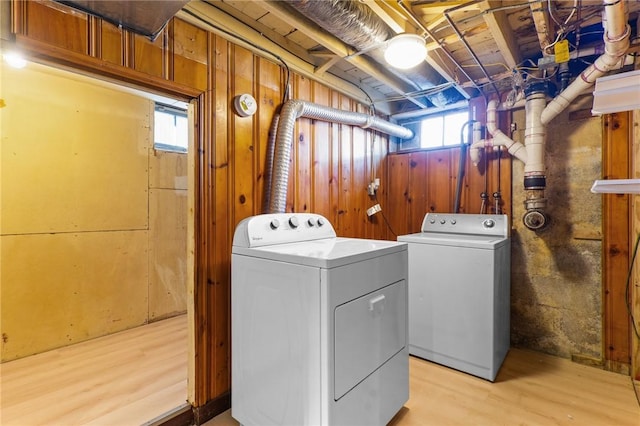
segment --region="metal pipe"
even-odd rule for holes
[[[267,213],[270,205],[271,188],[274,165],[275,157],[275,150],[277,130],[280,118],[280,114],[276,113],[272,120],[268,135],[265,170],[264,187],[266,189],[262,209],[263,213]]]
[[[283,105],[280,115],[280,122],[278,126],[275,148],[273,176],[271,184],[270,194],[269,213],[280,213],[285,211],[291,153],[293,141],[293,133],[296,119],[304,117],[341,124],[345,124],[378,131],[404,139],[413,138],[413,132],[409,129],[368,114],[340,110],[300,100],[289,100]]]
[[[449,15],[449,13],[457,10],[465,8],[469,6],[480,2],[482,0],[474,0],[455,7],[444,10],[443,14],[445,18],[451,27],[457,35],[465,47],[476,63],[482,71],[485,77],[490,82],[494,89],[497,94],[499,94],[499,90],[482,64],[479,59],[453,21]]]

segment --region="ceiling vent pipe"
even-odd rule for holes
[[[344,111],[300,100],[289,100],[283,106],[279,116],[275,146],[271,184],[267,194],[269,201],[268,213],[281,213],[285,212],[291,154],[295,122],[299,118],[308,118],[335,123],[350,125],[373,130],[404,139],[413,138],[413,132],[409,129],[381,119],[372,115],[354,112]]]
[[[470,151],[471,160],[477,165],[480,157],[480,149],[486,146],[506,146],[509,152],[525,164],[524,186],[526,193],[524,203],[527,210],[522,220],[529,229],[538,230],[545,227],[549,219],[545,211],[547,201],[544,194],[546,186],[546,174],[544,164],[544,156],[546,137],[546,125],[559,114],[578,96],[585,90],[594,84],[597,78],[622,65],[629,45],[630,26],[626,23],[626,14],[625,3],[618,0],[604,0],[604,12],[603,16],[605,51],[593,64],[588,67],[564,90],[546,106],[546,83],[538,80],[525,86],[525,98],[526,124],[524,145],[512,140],[497,129],[495,125],[495,114],[497,109],[507,109],[514,106],[499,105],[497,101],[490,101],[487,107],[487,129],[494,140],[478,140],[479,132],[474,132],[474,139]]]
[[[364,2],[345,0],[285,0],[292,8],[330,33],[345,43],[355,48],[358,52],[365,53],[379,63],[387,65],[384,56],[384,45],[394,34],[388,27]],[[407,78],[419,86],[419,90],[430,89],[446,83],[446,79],[424,61],[418,67],[394,73]],[[441,107],[465,99],[456,89],[450,88],[440,92],[428,95],[427,98],[433,105]]]

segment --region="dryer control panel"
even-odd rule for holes
[[[264,214],[250,217],[241,221],[236,228],[233,241],[233,246],[246,247],[255,247],[278,244],[297,242],[336,237],[335,231],[330,222],[323,215],[308,213],[276,213],[272,214]]]
[[[424,217],[421,230],[424,232],[432,232],[452,234],[479,235],[499,236],[505,237],[509,236],[509,224],[507,215],[477,214],[457,214],[427,213]]]

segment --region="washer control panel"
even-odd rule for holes
[[[254,247],[277,244],[306,241],[327,238],[336,238],[336,232],[328,220],[323,215],[307,213],[276,213],[274,214],[264,214],[250,217],[243,220],[237,226],[234,234],[233,245],[241,247]]]
[[[509,236],[509,225],[507,215],[496,215],[431,213],[427,213],[424,217],[421,230],[424,232],[432,232],[456,234],[471,234],[484,235]]]

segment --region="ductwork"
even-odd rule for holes
[[[308,118],[335,123],[350,125],[373,130],[404,139],[413,138],[413,132],[409,129],[367,114],[345,111],[299,100],[289,100],[283,106],[279,118],[276,135],[273,168],[270,187],[266,187],[269,191],[266,196],[269,200],[269,206],[268,213],[285,213],[290,161],[295,123],[298,118]]]
[[[324,29],[345,43],[353,47],[360,52],[364,52],[379,63],[386,64],[384,59],[382,46],[393,34],[386,24],[368,7],[363,2],[346,0],[284,0],[298,12]],[[425,62],[413,69],[404,71],[402,75],[417,85],[419,90],[429,89],[447,83],[446,79]],[[451,88],[426,97],[433,105],[441,107],[463,99],[462,95],[455,89]]]
[[[494,139],[490,141],[474,139],[470,152],[471,159],[476,165],[480,157],[480,151],[483,147],[500,145],[507,146],[510,153],[525,164],[524,179],[526,213],[523,218],[524,225],[533,230],[541,229],[549,222],[545,210],[547,202],[544,193],[546,186],[546,175],[544,161],[544,156],[546,137],[546,125],[569,105],[579,95],[595,83],[596,79],[622,64],[629,45],[630,28],[626,21],[625,3],[618,0],[604,0],[604,16],[603,16],[605,52],[563,91],[545,106],[548,90],[544,81],[535,81],[526,85],[525,90],[526,129],[524,145],[514,141],[500,131],[495,124],[495,113],[498,107],[498,101],[490,101],[487,108],[487,129]]]
[[[264,186],[267,190],[264,197],[262,211],[267,212],[269,211],[270,199],[270,192],[272,181],[275,157],[275,148],[277,131],[280,119],[279,113],[276,113],[273,119],[269,130],[266,157],[265,173],[264,182]]]
[[[161,1],[153,0],[119,1],[115,0],[57,0],[59,2],[99,17],[117,26],[145,36],[154,41],[164,28],[170,19],[174,17],[181,8],[188,3],[188,0],[165,0]]]

